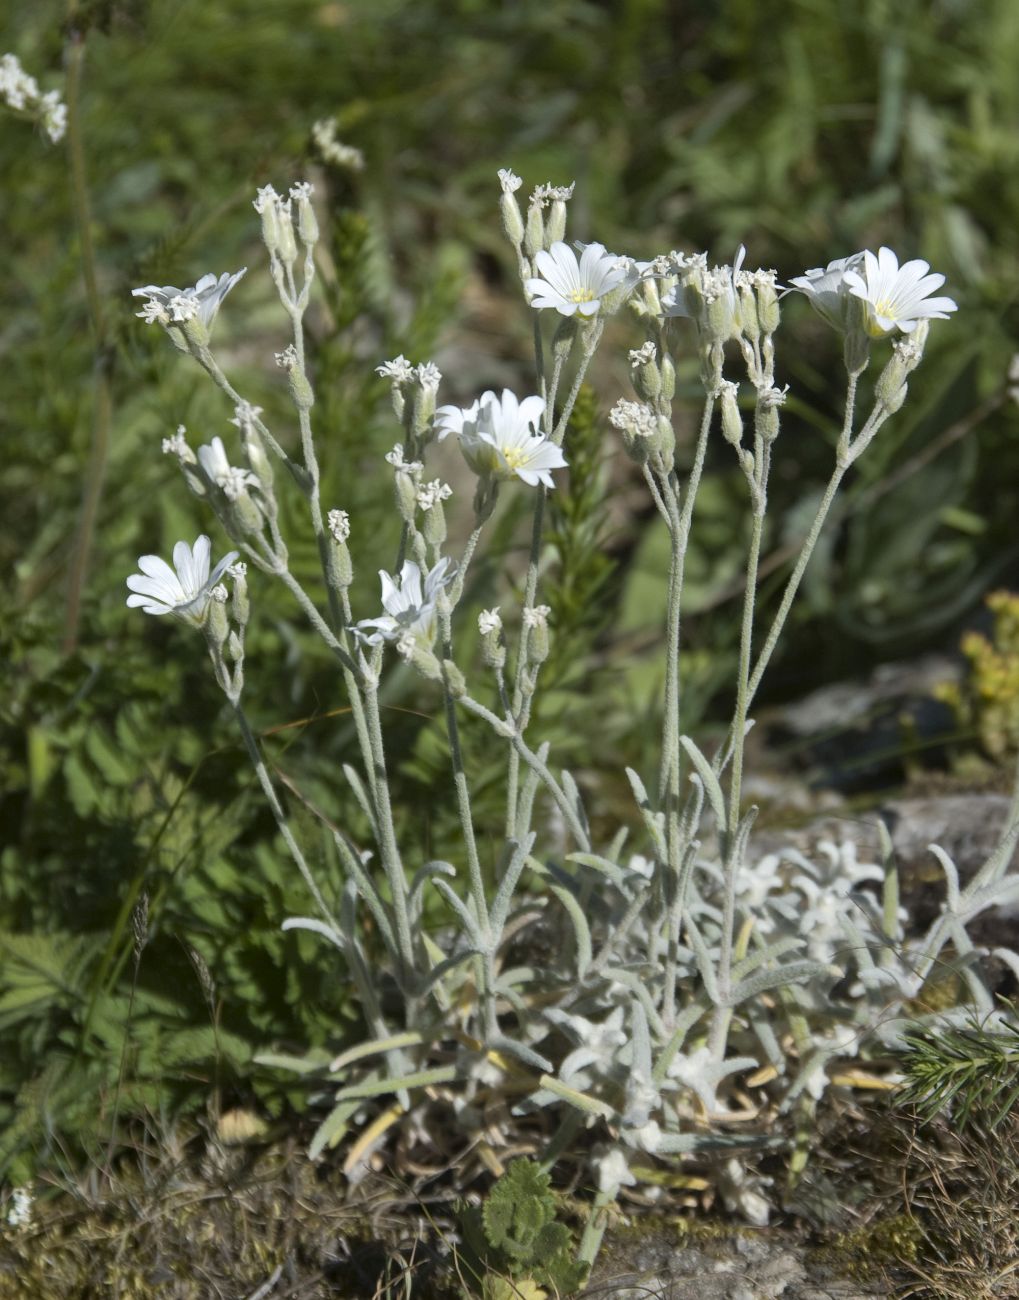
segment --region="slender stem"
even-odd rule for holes
[[[415,968],[414,951],[409,916],[406,878],[396,839],[386,766],[376,684],[364,686],[365,715],[375,774],[380,854],[392,895],[397,938],[404,965],[404,982],[407,989],[412,986]]]
[[[485,720],[497,734],[508,740],[516,753],[539,777],[551,793],[564,818],[571,833],[582,850],[589,851],[591,847],[589,837],[578,819],[563,790],[546,764],[531,750],[510,721],[504,721],[486,707],[467,695],[459,697],[458,703]]]
[[[704,465],[715,398],[711,395],[705,400],[694,457],[681,513],[673,522],[667,619],[666,664],[666,695],[659,794],[660,801],[671,787],[678,795],[680,771],[679,737],[680,685],[680,660],[679,647],[681,602],[685,568],[685,559],[694,508]]]
[[[239,700],[230,698],[240,729],[245,746],[280,833],[312,896],[324,919],[331,928],[337,929],[336,920],[332,915],[316,883],[305,858],[287,823],[286,815],[277,795],[259,748]]]
[[[73,26],[78,5],[72,0],[68,7],[69,37],[67,60],[66,100],[68,113],[67,134],[71,176],[71,198],[80,247],[82,275],[93,343],[93,394],[90,450],[82,496],[77,534],[70,559],[62,649],[69,654],[77,644],[83,596],[100,504],[108,452],[112,404],[110,376],[113,362],[102,299],[98,285],[96,252],[92,235],[81,112],[81,90],[86,39],[84,33]]]

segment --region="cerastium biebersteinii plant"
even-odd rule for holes
[[[583,1149],[598,1193],[579,1258],[594,1259],[608,1207],[650,1155],[707,1162],[724,1201],[759,1223],[768,1217],[767,1181],[753,1170],[756,1153],[784,1145],[829,1083],[866,1075],[832,1064],[897,1038],[935,962],[957,965],[972,1013],[998,1014],[966,926],[985,909],[1019,897],[1019,876],[1007,870],[1019,835],[1018,793],[1000,846],[964,888],[940,848],[947,892],[941,913],[922,937],[906,933],[893,864],[859,862],[852,844],[821,843],[815,860],[794,851],[759,858],[749,846],[755,812],[740,796],[752,706],[841,481],[906,400],[909,375],[921,362],[930,321],[956,310],[921,260],[900,264],[888,248],[844,258],[791,282],[844,337],[846,408],[829,481],[769,626],[754,618],[757,567],[786,390],[775,380],[781,292],[773,271],[709,265],[705,256],[670,252],[645,263],[565,241],[569,189],[539,186],[523,214],[516,199],[520,178],[501,171],[501,212],[534,326],[535,392],[484,392],[468,407],[438,406],[439,370],[400,357],[381,365],[404,436],[387,458],[403,527],[398,553],[380,572],[382,614],[351,608],[352,552],[369,548],[343,510],[322,504],[303,322],[315,278],[316,217],[307,183],[282,198],[268,186],[256,198],[272,278],[293,334],[276,359],[288,381],[300,438],[273,433],[220,367],[210,337],[216,313],[238,276],[203,277],[193,289],[145,287],[142,315],[196,361],[232,403],[235,433],[192,451],[181,430],[165,441],[191,490],[207,502],[236,547],[211,570],[208,538],[174,548],[175,572],[154,556],[141,559],[129,602],[200,628],[280,832],[317,910],[282,925],[312,931],[341,952],[362,1008],[368,1036],[324,1066],[317,1058],[263,1057],[333,1082],[335,1103],[314,1142],[316,1152],[357,1128],[348,1168],[401,1124],[422,1124],[425,1108],[444,1099],[466,1133],[543,1111],[551,1121],[542,1166]],[[595,841],[577,783],[528,727],[552,633],[539,591],[545,498],[569,460],[568,421],[610,315],[626,307],[644,334],[630,354],[636,398],[621,399],[609,413],[672,538],[665,607],[666,669],[659,772],[651,786],[630,770],[635,820],[607,842]],[[343,771],[372,831],[371,848],[334,833],[345,878],[335,890],[314,877],[244,715],[244,656],[249,567],[285,585],[336,659],[354,719],[359,757]],[[734,712],[727,740],[711,758],[680,730],[684,567],[709,438],[721,435],[745,477],[750,527]],[[464,877],[445,859],[424,859],[412,816],[393,808],[378,692],[393,650],[442,692],[460,840],[450,855],[467,866]],[[479,616],[483,670],[492,676],[499,706],[491,710],[471,692],[471,666],[455,661],[453,631],[475,550],[502,492],[529,493],[533,504],[530,556],[517,616],[490,609]],[[506,746],[505,835],[495,854],[479,845],[459,731],[462,714],[479,717]],[[427,475],[429,445],[452,434],[477,478],[473,528],[461,555],[446,553],[445,484]],[[322,562],[322,600],[307,591],[290,569],[276,501],[283,482],[304,496]],[[680,475],[674,453],[675,350],[695,350],[705,396],[691,466]],[[513,935],[539,915],[557,916],[573,940],[538,965],[514,964]],[[538,839],[539,795],[553,804],[570,842],[564,859],[548,860]],[[857,417],[858,385],[873,356],[880,367],[868,413]],[[421,922],[431,892],[445,905],[446,925],[427,933]],[[482,1104],[502,1094],[512,1103],[500,1122]],[[1019,954],[996,952],[1019,973]]]

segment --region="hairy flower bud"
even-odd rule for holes
[[[524,240],[524,250],[527,256],[533,260],[537,252],[543,249],[545,245],[545,237],[543,213],[541,203],[532,202],[529,206],[526,220]]]
[[[762,280],[757,287],[757,316],[761,331],[766,335],[773,334],[779,327],[781,315],[779,302],[774,283],[769,280]]]
[[[738,448],[741,444],[743,436],[743,421],[738,405],[736,384],[729,381],[724,381],[721,386],[720,397],[722,433],[725,439],[731,445]]]

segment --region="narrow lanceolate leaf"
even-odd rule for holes
[[[664,819],[661,813],[655,811],[642,780],[633,769],[627,768],[626,773],[643,820],[655,847],[657,855],[664,861],[668,858],[664,832]]]
[[[717,776],[700,749],[688,736],[682,736],[679,741],[691,759],[704,787],[705,792],[719,827],[724,827],[727,823],[725,799]]]
[[[417,1072],[412,1074],[393,1078],[385,1078],[372,1080],[340,1089],[336,1094],[337,1100],[361,1099],[382,1096],[404,1090],[451,1082],[457,1078],[457,1066],[450,1065]]]
[[[342,770],[359,805],[374,833],[377,833],[377,824],[374,809],[361,780],[360,776],[350,764],[343,764]]]
[[[773,988],[803,983],[811,979],[828,977],[836,979],[838,972],[825,963],[804,960],[787,964],[768,971],[760,972],[741,982],[733,989],[730,1004],[736,1006],[745,1001]]]
[[[573,1089],[562,1083],[552,1075],[544,1074],[539,1081],[541,1086],[580,1110],[607,1119],[611,1119],[614,1113],[613,1109],[607,1104],[586,1094]]]
[[[608,877],[615,885],[625,885],[628,881],[628,874],[617,863],[597,854],[582,852],[574,852],[567,855],[565,860],[589,867]]]
[[[316,1131],[309,1146],[309,1156],[313,1161],[327,1148],[335,1147],[344,1137],[349,1126],[349,1122],[361,1104],[355,1100],[344,1100],[335,1105],[332,1110]]]
[[[252,1058],[255,1064],[276,1068],[285,1069],[298,1074],[307,1074],[325,1072],[329,1067],[328,1055],[320,1050],[302,1056],[298,1056],[281,1053],[258,1053]]]
[[[586,918],[577,900],[569,890],[558,885],[550,884],[549,889],[564,906],[573,924],[576,940],[577,974],[582,979],[590,964],[592,956],[592,947],[590,931]]]
[[[405,1047],[419,1045],[431,1040],[431,1035],[417,1031],[407,1031],[384,1038],[361,1043],[336,1056],[329,1064],[329,1070],[335,1073],[358,1061],[374,1055]]]

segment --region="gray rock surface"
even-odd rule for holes
[[[631,1242],[612,1240],[584,1296],[608,1300],[819,1300],[871,1300],[892,1294],[892,1290],[832,1277],[826,1268],[812,1259],[812,1249],[791,1233],[770,1229],[742,1230],[713,1239],[684,1241],[663,1231],[663,1236]]]

